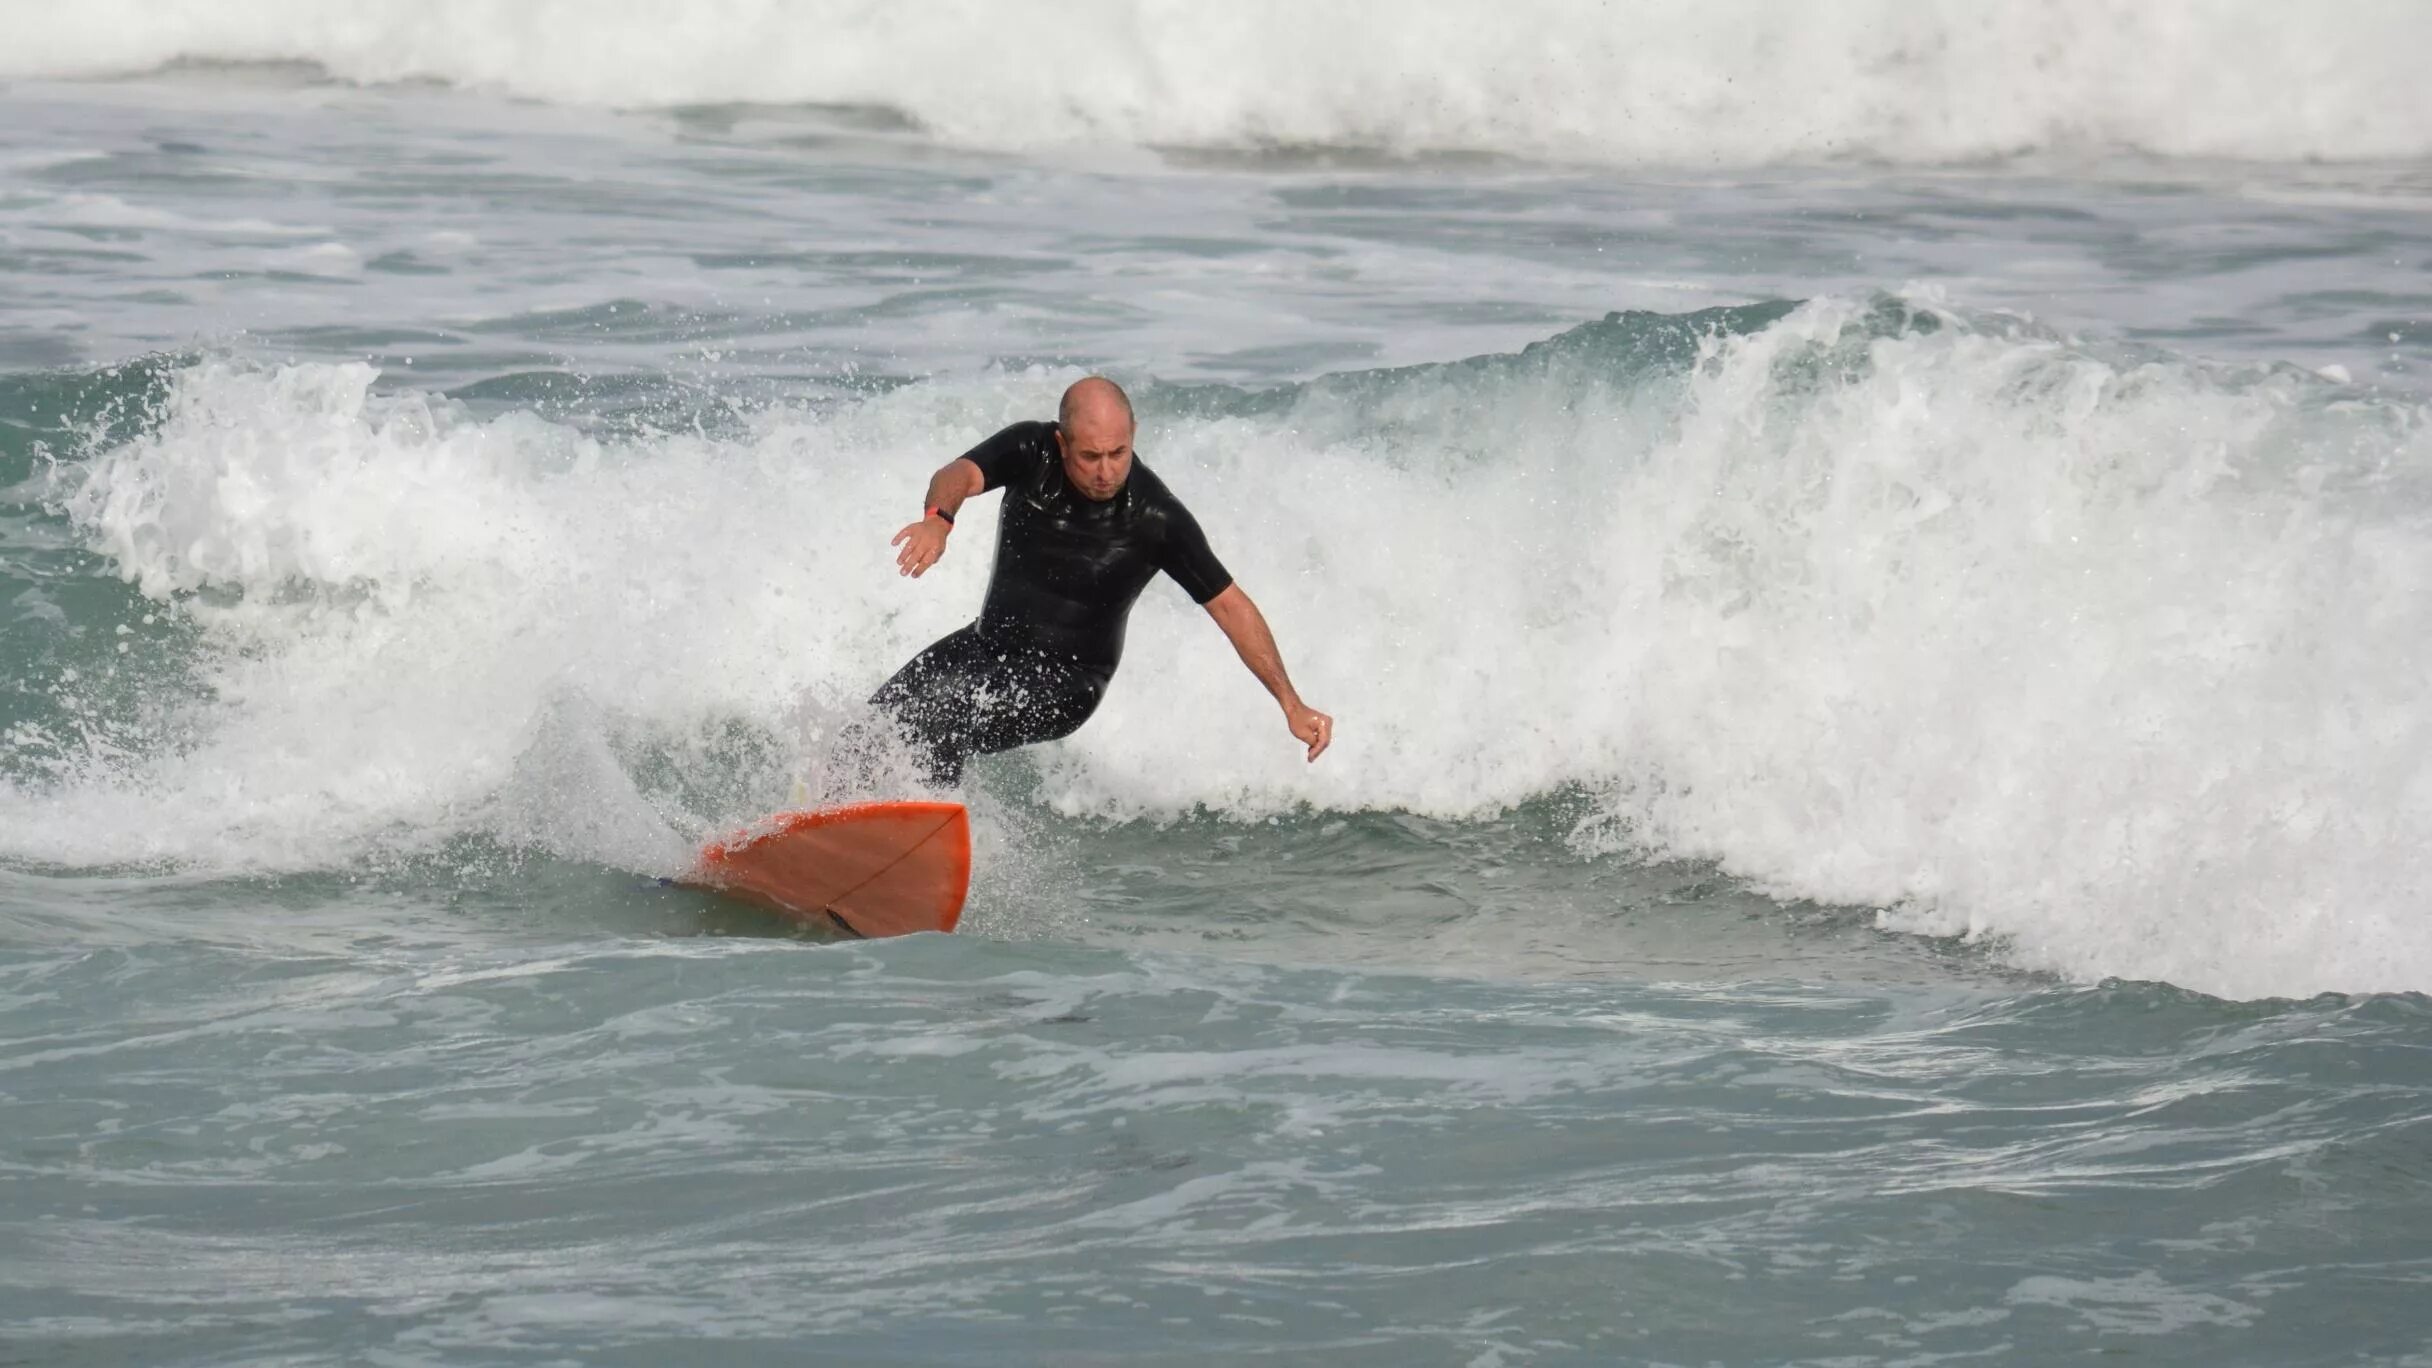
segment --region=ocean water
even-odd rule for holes
[[[1482,5],[160,4],[0,5],[0,1362],[35,1364],[1239,1363],[1445,1364],[2432,1363],[2432,94],[2420,6],[1838,4]],[[995,522],[983,499],[929,577],[901,580],[887,545],[934,467],[1096,369],[1133,388],[1143,454],[1195,509],[1339,739],[1315,766],[1186,597],[1152,586],[1103,712],[1072,740],[974,765],[974,898],[958,935],[838,944],[661,882],[701,840],[836,783],[828,743],[888,672],[976,610]]]

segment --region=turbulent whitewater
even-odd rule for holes
[[[1190,495],[1247,585],[1283,587],[1277,625],[1354,729],[1336,762],[1304,773],[1181,602],[1153,600],[1103,718],[1043,761],[1041,802],[1110,819],[1394,810],[1462,821],[1573,790],[1590,796],[1580,847],[1712,862],[1785,897],[1886,908],[1887,925],[1997,937],[2022,964],[2251,993],[2432,984],[2432,936],[2414,902],[2432,874],[2432,737],[2420,690],[2432,620],[2432,443],[2422,409],[2298,373],[2102,353],[2024,327],[1884,299],[1607,318],[1514,353],[1259,391],[1143,387],[1144,448]],[[676,739],[719,717],[783,733],[805,709],[837,716],[976,597],[995,514],[981,510],[940,582],[909,602],[886,560],[870,555],[920,466],[895,459],[909,433],[944,454],[1051,403],[1065,372],[922,384],[820,409],[768,408],[725,434],[593,436],[521,413],[486,419],[357,365],[204,362],[169,372],[156,427],[56,474],[56,506],[155,615],[190,626],[62,697],[66,718],[19,724],[19,773],[41,756],[65,778],[14,790],[8,847],[44,861],[295,868],[399,837],[421,843],[468,831],[655,870],[712,816],[657,808],[613,767],[560,771],[569,744],[606,750],[621,726]],[[167,670],[210,699],[146,721],[180,743],[103,740],[115,668]]]

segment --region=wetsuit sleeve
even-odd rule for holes
[[[983,490],[993,490],[1036,474],[1043,467],[1045,450],[1053,445],[1053,424],[1041,422],[1020,422],[1007,427],[965,453],[961,459],[969,460],[979,468],[984,478]]]
[[[1196,603],[1204,605],[1233,584],[1233,577],[1212,551],[1199,525],[1187,509],[1176,503],[1168,509],[1166,533],[1158,560],[1159,568],[1180,584]]]

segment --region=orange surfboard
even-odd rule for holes
[[[725,840],[704,846],[697,868],[683,881],[776,911],[800,921],[834,926],[857,937],[884,937],[925,931],[948,932],[956,926],[967,894],[970,871],[970,836],[966,809],[958,803],[936,801],[888,801],[778,814]]]

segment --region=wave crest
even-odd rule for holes
[[[100,0],[16,19],[0,76],[87,76],[148,71],[177,60],[309,62],[352,82],[432,79],[558,102],[631,108],[755,102],[892,109],[946,142],[993,148],[1093,143],[1220,149],[1323,146],[1408,152],[1466,150],[1632,164],[1708,165],[1864,160],[1936,164],[2049,151],[2285,160],[2408,158],[2432,152],[2432,88],[2418,70],[2432,43],[2432,9],[2393,2],[2321,11],[2260,0],[2185,8],[2094,0],[1989,7],[1964,0],[1880,0],[1825,6],[1683,0],[1618,8],[1585,0],[1554,0],[1524,9],[1478,0],[1312,7],[1275,0],[1202,5],[1116,0],[1077,5],[876,5],[765,0],[535,0],[515,5],[423,0],[249,0],[168,8],[135,0]]]
[[[1047,807],[1125,820],[1201,809],[1250,818],[1309,806],[1475,819],[1554,792],[1592,795],[1582,846],[1713,862],[1784,896],[1883,908],[1891,926],[1997,938],[2021,964],[2251,994],[2432,986],[2432,719],[2421,698],[2432,601],[2432,426],[2423,410],[2298,372],[2094,350],[2014,320],[1882,297],[1603,319],[1516,354],[1333,377],[1276,391],[1147,386],[1141,444],[1269,614],[1304,693],[1341,722],[1335,752],[1310,768],[1220,638],[1179,593],[1152,590],[1136,611],[1125,668],[1089,728],[1032,756]],[[0,755],[0,854],[72,864],[163,858],[250,869],[474,832],[616,862],[681,856],[684,813],[636,791],[630,759],[723,771],[737,727],[782,752],[810,712],[845,707],[977,605],[995,510],[978,501],[945,565],[914,586],[893,575],[883,545],[923,472],[1004,422],[1049,411],[1066,373],[925,382],[841,406],[770,410],[739,433],[592,438],[521,412],[486,420],[348,365],[255,369],[209,361],[178,372],[159,426],[88,461],[65,501],[80,538],[150,599],[188,624],[172,748],[91,748],[82,766]],[[102,704],[66,689],[60,727],[82,725]]]

